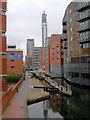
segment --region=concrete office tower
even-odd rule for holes
[[[33,70],[39,70],[40,69],[39,60],[39,55],[42,47],[34,47],[32,58],[32,62]]]
[[[27,39],[27,47],[26,45],[27,51],[27,55],[25,57],[26,68],[27,70],[31,70],[32,68],[32,56],[34,48],[34,39]]]
[[[44,49],[45,45],[45,40],[47,37],[47,14],[46,16],[45,11],[43,11],[42,18],[42,46]]]
[[[6,30],[6,11],[7,1],[5,0],[4,1],[2,0],[3,1],[0,0],[0,92],[2,90],[3,91],[7,90],[7,83],[6,79],[7,73],[7,67],[6,52],[6,34],[5,36]]]
[[[27,56],[30,56],[31,57],[33,52],[34,46],[34,39],[27,39]]]

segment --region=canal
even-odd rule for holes
[[[73,86],[70,85],[65,82],[63,84],[69,87],[72,91],[72,96],[70,97],[63,96],[60,94],[55,94],[51,95],[50,99],[37,103],[33,104],[29,106],[28,107],[29,118],[42,118],[46,119],[51,118],[62,118],[64,120],[68,120],[66,119],[70,120],[74,119],[78,120],[82,119],[89,120],[90,118],[90,90],[85,89],[81,88],[80,88]],[[58,83],[58,80],[57,81]]]

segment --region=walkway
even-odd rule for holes
[[[27,109],[27,101],[26,100],[28,96],[29,86],[30,83],[29,82],[30,79],[26,78],[26,79],[22,84],[19,90],[19,91],[14,97],[10,104],[7,108],[3,115],[3,118],[28,118]]]

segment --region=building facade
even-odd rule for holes
[[[51,40],[52,40],[50,44],[50,73],[55,76],[58,76],[62,77],[62,71],[63,61],[62,57],[61,44],[61,39],[59,34],[52,34],[51,36]]]
[[[27,51],[27,56],[32,56],[34,47],[34,39],[27,39],[27,47],[26,45]]]
[[[45,71],[49,73],[50,71],[50,49],[51,37],[47,37],[45,40]]]
[[[23,69],[24,71],[23,64],[23,51],[20,49],[16,49],[16,46],[14,45],[8,45],[7,52],[7,73],[13,73],[21,75],[23,74]]]
[[[7,66],[6,51],[6,33],[5,35],[6,31],[6,16],[7,2],[6,0],[2,1],[0,0],[0,90],[4,91],[7,90],[7,82],[6,78],[7,74]]]
[[[72,84],[84,85],[88,85],[90,82],[88,80],[90,79],[89,74],[90,74],[89,71],[90,73],[88,66],[89,66],[88,62],[86,63],[84,63],[86,59],[85,56],[87,56],[87,62],[90,58],[89,57],[89,46],[88,48],[84,48],[83,49],[83,45],[84,47],[89,45],[85,44],[85,45],[83,43],[81,39],[81,38],[85,41],[86,36],[80,37],[83,35],[80,33],[84,33],[85,31],[83,28],[84,25],[84,27],[86,26],[79,17],[82,16],[86,19],[84,16],[83,10],[84,12],[86,8],[84,7],[82,12],[82,9],[80,13],[80,8],[77,7],[81,6],[78,4],[83,4],[82,2],[78,3],[80,2],[71,2],[66,9],[63,20],[63,48],[64,68],[64,76],[68,81],[74,83]],[[82,29],[84,30],[81,30],[80,29],[81,26],[81,29]],[[88,40],[86,41],[89,41],[89,39],[87,38]],[[87,33],[85,34],[90,34],[88,33]],[[85,3],[87,3],[86,1]],[[81,20],[81,24],[80,22]]]
[[[81,56],[79,56],[80,70],[80,71],[79,75],[82,80],[81,79],[81,84],[88,85],[90,86],[90,0],[87,1],[89,2],[80,2],[79,1],[77,10],[78,12],[78,19],[79,25],[78,29],[80,37],[79,42],[81,50]]]
[[[25,57],[25,61],[27,71],[28,70],[32,70],[32,56],[34,48],[34,39],[27,39],[27,46],[26,44],[27,51],[27,55]]]
[[[44,51],[42,46],[41,49],[39,53],[39,65],[41,70],[45,71],[45,60],[44,60],[46,56],[45,55],[45,49]]]
[[[32,56],[32,66],[33,70],[39,70],[40,69],[39,58],[40,53],[41,49],[41,47],[34,47],[33,53]]]

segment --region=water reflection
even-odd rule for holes
[[[29,106],[28,105],[28,110],[29,118],[41,118],[45,119],[52,118],[62,118],[62,116],[57,112],[54,113],[51,108],[50,105],[49,100],[45,100],[45,101],[33,104]]]
[[[86,119],[84,120],[88,119],[89,120],[90,116],[90,91],[88,90],[86,90],[84,89],[71,86],[72,93],[72,97],[66,97],[59,94],[57,95],[52,95],[50,99],[50,103],[52,108],[54,112],[58,112],[65,118],[63,119],[67,119],[68,118],[69,120],[74,119],[75,119],[75,118],[80,120],[82,118]]]
[[[66,86],[72,90],[72,96],[70,97],[62,96],[61,94],[57,94],[51,95],[50,99],[48,100],[43,101],[29,106],[28,109],[30,119],[31,118],[46,118],[44,119],[53,118],[62,118],[63,115],[64,120],[71,120],[75,119],[73,120],[78,120],[82,119],[89,120],[90,116],[90,90],[88,90],[81,88],[75,87],[68,84],[67,84],[64,80],[63,85]]]
[[[81,88],[73,87],[71,87],[72,91],[72,96],[70,100],[70,112],[71,118],[75,118],[75,117],[79,118],[83,118],[88,119],[90,118],[90,111],[89,113],[90,109],[90,90],[86,90]]]

